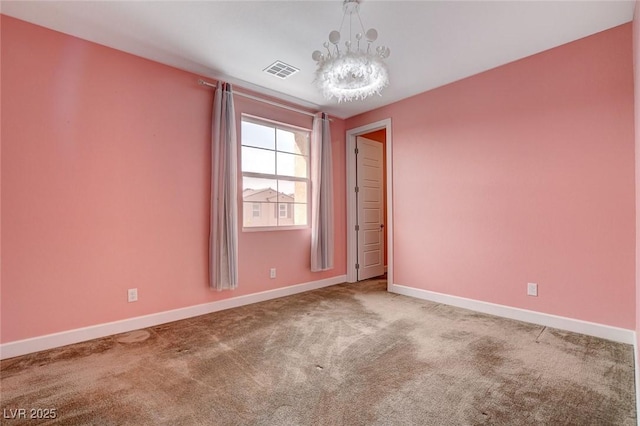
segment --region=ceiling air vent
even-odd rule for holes
[[[279,78],[284,79],[298,72],[300,70],[296,68],[283,62],[278,60],[263,70],[263,71],[267,73],[275,76]]]

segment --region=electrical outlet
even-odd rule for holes
[[[276,277],[276,268],[271,268],[270,271],[270,277],[271,279],[275,279]]]
[[[538,296],[538,287],[537,283],[528,283],[527,286],[527,295],[532,296]]]
[[[132,288],[134,289],[128,289],[128,302],[136,302],[138,299],[138,295],[137,288]]]

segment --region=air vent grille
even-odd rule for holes
[[[263,71],[267,73],[275,76],[281,79],[285,79],[290,76],[298,72],[300,70],[296,68],[283,62],[278,60],[263,70]]]

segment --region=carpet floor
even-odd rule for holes
[[[624,425],[636,425],[633,354],[632,346],[387,293],[385,281],[373,280],[355,284],[344,284],[119,335],[0,361],[2,424],[189,425]],[[31,409],[55,409],[56,419],[29,420]],[[27,418],[11,418],[18,409],[25,409]]]

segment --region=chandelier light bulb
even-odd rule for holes
[[[326,55],[317,50],[313,52],[312,57],[317,63],[315,83],[327,99],[335,98],[339,102],[347,101],[362,100],[374,94],[380,95],[381,90],[389,84],[387,68],[383,60],[389,57],[390,49],[385,46],[379,46],[371,51],[371,44],[377,40],[378,36],[377,29],[371,28],[365,31],[359,15],[359,0],[344,0],[343,7],[344,12],[343,25],[349,17],[349,30],[348,37],[344,44],[346,50],[341,52],[338,45],[343,35],[341,26],[340,31],[334,30],[329,33],[329,42],[325,41],[323,45],[327,50]],[[354,22],[360,25],[360,31],[353,36],[350,31]],[[360,41],[364,37],[367,41],[366,51],[360,48]],[[355,42],[351,41],[355,37]]]

